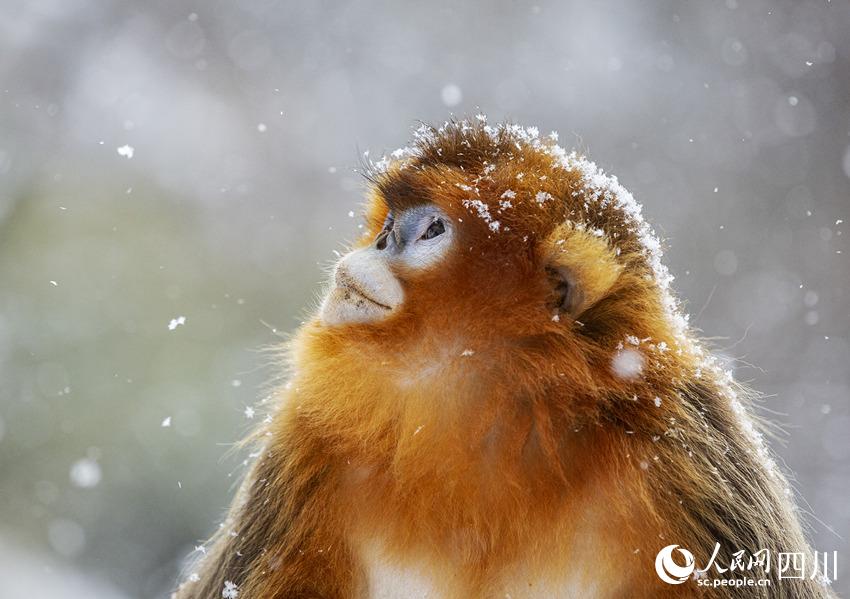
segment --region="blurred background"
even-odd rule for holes
[[[505,118],[560,131],[562,146],[579,146],[632,190],[669,246],[666,258],[693,322],[730,361],[738,377],[767,394],[770,419],[784,424],[786,433],[771,443],[795,476],[815,548],[839,552],[845,573],[835,588],[850,597],[850,119],[850,2],[843,0],[643,2],[287,2],[276,0],[0,0],[0,577],[6,597],[166,598],[186,556],[214,529],[243,470],[241,454],[228,450],[252,425],[251,409],[276,374],[262,350],[296,327],[312,305],[332,254],[356,235],[363,179],[354,171],[364,151],[374,158],[405,144],[418,119],[437,124],[453,114],[487,113],[491,122]]]

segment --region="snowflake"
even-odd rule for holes
[[[488,223],[489,228],[494,232],[499,231],[501,225],[500,222],[493,219],[489,211],[489,207],[480,200],[474,199],[466,199],[461,202],[468,209],[474,209],[478,214],[481,219]]]
[[[73,463],[70,469],[69,474],[71,482],[76,486],[80,488],[92,488],[98,485],[102,477],[102,471],[99,465],[94,459],[87,457],[79,460]]]
[[[237,585],[230,581],[225,581],[223,590],[222,591],[222,599],[237,599],[239,592]]]
[[[177,318],[171,319],[168,325],[168,330],[174,331],[178,326],[184,325],[186,321],[186,316],[178,316]]]
[[[637,350],[629,349],[622,349],[615,354],[611,365],[613,373],[619,378],[628,380],[637,378],[641,375],[643,368],[643,357]]]
[[[255,411],[253,407],[249,406],[247,406],[244,411],[244,414],[246,418],[251,419],[255,416]]]
[[[124,145],[117,148],[117,153],[120,155],[129,159],[133,158],[134,152],[134,148],[128,145]]]
[[[549,200],[553,200],[553,196],[547,192],[540,191],[536,193],[535,199],[538,204],[542,204]]]

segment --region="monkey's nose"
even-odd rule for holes
[[[388,243],[389,231],[382,231],[378,236],[375,241],[375,249],[382,250],[386,249]]]

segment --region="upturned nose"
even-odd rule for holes
[[[386,249],[388,245],[389,241],[390,231],[384,230],[376,238],[374,243],[374,247],[378,250],[382,251]]]

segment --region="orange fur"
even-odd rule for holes
[[[677,330],[634,215],[609,195],[598,193],[579,169],[564,168],[551,145],[510,126],[492,129],[460,122],[420,134],[416,153],[373,175],[366,232],[358,244],[369,244],[381,228],[389,207],[427,201],[439,205],[459,226],[455,249],[444,263],[423,273],[398,272],[407,298],[400,311],[382,323],[325,327],[316,319],[304,325],[286,349],[293,376],[278,394],[280,405],[271,424],[256,436],[263,447],[209,553],[198,566],[199,580],[185,583],[176,595],[181,599],[220,597],[225,580],[237,585],[240,598],[360,598],[370,594],[367,560],[379,559],[425,576],[444,597],[651,597],[699,595],[695,582],[667,587],[655,574],[653,559],[660,548],[673,542],[688,548],[704,561],[719,540],[726,556],[736,549],[808,550],[784,485],[735,408],[734,389],[689,333]],[[552,290],[546,268],[565,268],[583,293],[575,314],[559,314],[551,304]],[[770,589],[714,590],[716,596],[827,597],[830,593],[811,582],[777,582]],[[610,366],[623,351],[638,351],[643,364],[639,377],[617,376]],[[489,219],[467,204],[470,197],[488,207]],[[503,192],[516,192],[508,207]]]

